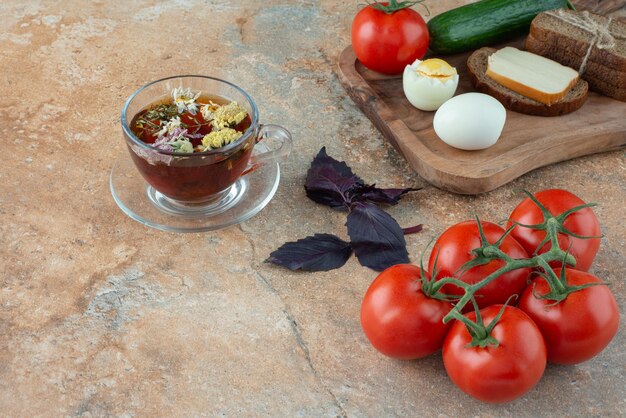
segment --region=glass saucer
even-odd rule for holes
[[[110,187],[113,198],[122,211],[131,218],[147,226],[166,231],[181,232],[197,232],[217,230],[243,222],[256,214],[268,204],[277,190],[280,178],[280,169],[278,163],[269,163],[242,177],[224,192],[210,201],[194,205],[183,205],[164,196],[147,183],[134,165],[129,154],[125,153],[116,160],[113,166],[110,178]],[[261,142],[255,145],[254,153],[268,151],[266,145]]]

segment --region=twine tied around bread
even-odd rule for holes
[[[585,31],[589,32],[593,35],[588,49],[585,55],[578,71],[581,76],[586,70],[587,63],[594,45],[599,49],[613,49],[616,45],[616,39],[610,32],[610,26],[613,18],[609,16],[606,25],[602,25],[591,16],[588,11],[584,11],[579,15],[566,12],[562,9],[546,12],[548,14]]]

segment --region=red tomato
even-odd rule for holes
[[[560,233],[558,239],[560,248],[567,252],[569,247],[571,253],[576,260],[576,270],[588,271],[591,266],[600,245],[600,238],[581,239],[573,237]],[[552,189],[534,193],[535,198],[544,205],[552,215],[557,216],[570,209],[586,203],[575,195],[565,190]],[[600,224],[591,208],[585,208],[571,214],[565,219],[563,226],[568,230],[580,236],[601,236]],[[530,198],[525,198],[512,212],[509,219],[527,225],[541,224],[545,221],[542,212]],[[526,250],[531,255],[535,252],[546,235],[544,231],[518,226],[510,233]],[[552,246],[548,241],[538,252],[539,254],[547,252]],[[559,262],[551,264],[559,267]],[[511,226],[513,222],[508,222],[507,227]]]
[[[467,221],[449,227],[437,240],[430,255],[428,270],[433,274],[436,258],[437,280],[446,277],[455,277],[468,284],[475,284],[505,265],[505,261],[495,260],[483,265],[473,267],[460,276],[457,270],[466,262],[476,257],[470,252],[481,246],[480,237],[476,221]],[[531,269],[526,268],[511,271],[502,275],[475,293],[476,300],[480,308],[499,303],[505,303],[512,294],[520,294],[526,286]],[[511,236],[506,236],[499,249],[513,258],[528,258],[527,254],[523,247]],[[495,224],[485,221],[481,222],[486,238],[490,244],[497,242],[505,232],[502,228]],[[465,290],[453,284],[447,284],[442,287],[441,291],[446,294],[463,296]],[[464,311],[472,310],[472,304],[467,304]]]
[[[357,13],[353,21],[351,34],[353,48],[358,59],[369,69],[386,74],[401,74],[406,66],[423,57],[429,45],[429,34],[425,21],[417,12],[409,8],[405,8],[389,13],[377,9],[370,4]],[[380,3],[384,8],[388,3]]]
[[[443,341],[450,324],[443,324],[443,318],[451,309],[452,304],[425,296],[421,289],[420,268],[407,264],[400,264],[388,268],[379,274],[369,287],[364,297],[361,308],[361,323],[366,336],[377,350],[390,357],[401,359],[414,359],[424,357],[441,349]]]
[[[482,401],[495,403],[508,402],[521,396],[530,390],[540,379],[546,367],[546,347],[540,331],[531,319],[523,312],[515,307],[507,306],[502,316],[490,334],[500,343],[497,347],[489,346],[483,348],[467,346],[473,340],[462,321],[455,321],[445,340],[443,348],[443,359],[445,368],[452,381],[464,392]],[[496,317],[503,305],[494,305],[480,311],[486,326]],[[476,315],[474,311],[465,316],[475,321]]]
[[[610,289],[605,285],[592,286],[569,294],[567,298],[555,305],[553,300],[539,299],[534,295],[546,295],[550,289],[547,281],[539,276],[524,292],[518,306],[531,317],[537,325],[542,333],[546,342],[548,353],[548,360],[553,363],[562,364],[576,364],[587,360],[593,357],[605,348],[616,334],[619,324],[619,312],[617,303]],[[588,273],[572,269],[566,269],[566,282],[570,285],[580,285],[588,283],[600,283],[599,279]]]

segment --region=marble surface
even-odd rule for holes
[[[360,299],[376,274],[351,259],[344,268],[324,273],[295,273],[264,263],[270,252],[286,241],[325,231],[345,237],[345,216],[307,200],[302,186],[308,164],[323,145],[333,157],[347,161],[367,182],[390,187],[424,187],[389,210],[403,226],[424,223],[424,232],[407,237],[409,254],[415,262],[429,241],[450,225],[470,218],[473,210],[485,219],[504,220],[520,198],[519,189],[563,188],[600,205],[596,211],[605,234],[592,272],[610,283],[622,311],[626,305],[624,204],[626,200],[626,167],[623,150],[595,155],[540,169],[490,193],[474,197],[454,195],[431,187],[415,174],[345,94],[335,74],[336,57],[350,41],[349,28],[358,2],[206,0],[71,1],[5,0],[0,3],[0,126],[7,155],[0,170],[0,416],[347,416],[624,416],[626,411],[624,327],[601,355],[575,367],[548,366],[542,381],[523,398],[503,406],[480,403],[463,394],[448,380],[439,354],[418,361],[399,362],[381,356],[370,346],[359,326]],[[261,213],[240,225],[213,233],[177,234],[152,230],[123,215],[109,193],[109,174],[116,159],[128,157],[118,125],[122,102],[139,86],[164,76],[194,73],[223,77],[239,83],[257,99],[263,121],[281,124],[291,130],[295,143],[293,154],[281,167],[283,176],[276,196]],[[464,1],[427,1],[433,15]]]

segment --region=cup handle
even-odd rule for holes
[[[278,142],[279,146],[275,149],[255,155],[251,156],[248,166],[241,175],[245,175],[269,163],[278,162],[287,158],[291,152],[292,146],[292,137],[289,131],[279,125],[268,124],[264,125],[260,125],[256,141],[257,143],[264,139],[270,138]]]

